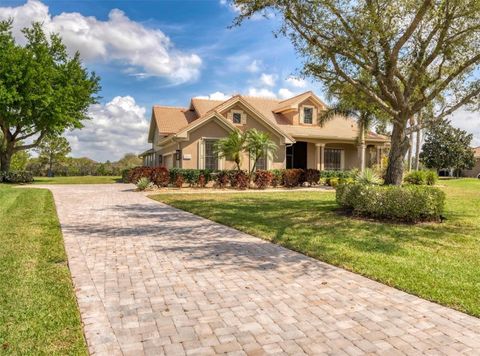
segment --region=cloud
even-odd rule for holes
[[[260,71],[262,65],[262,61],[260,60],[256,60],[256,59],[252,61],[246,68],[247,71],[252,73],[256,73],[256,72]]]
[[[222,92],[216,91],[218,92],[211,93],[210,95],[202,96],[197,96],[194,98],[213,100],[226,100],[232,97],[230,96],[232,95],[228,95]]]
[[[262,73],[260,79],[261,84],[272,87],[275,86],[276,78],[276,76],[272,74],[270,74]]]
[[[286,99],[294,96],[295,94],[287,88],[280,88],[278,92],[278,96],[282,99]]]
[[[307,83],[304,79],[301,79],[293,77],[289,76],[286,80],[287,84],[288,83],[292,86],[296,88],[302,88],[306,87]]]
[[[259,89],[251,87],[251,88],[248,89],[247,94],[247,95],[252,96],[263,97],[272,98],[276,98],[276,97],[275,93],[268,89],[264,88]]]
[[[241,4],[236,4],[231,0],[220,0],[219,2],[221,6],[226,6],[233,12],[237,15],[240,15],[244,13],[243,9],[244,11],[245,6]],[[252,20],[259,20],[267,18],[271,18],[273,17],[273,13],[264,12],[266,13],[255,13],[249,18]]]
[[[84,128],[67,132],[65,136],[69,141],[72,147],[72,155],[76,157],[81,157],[85,156],[100,161],[104,161],[108,160],[112,161],[117,160],[127,153],[132,152],[139,153],[147,148],[147,137],[149,126],[149,122],[145,116],[146,112],[145,108],[137,105],[134,98],[130,96],[116,96],[109,103],[92,105],[89,110],[89,114],[93,120],[86,121]]]
[[[456,127],[466,131],[474,135],[472,142],[472,146],[475,147],[480,146],[480,112],[476,111],[468,111],[463,109],[456,112],[449,118],[451,120],[451,124]]]
[[[92,16],[85,16],[76,12],[64,12],[56,16],[50,14],[48,6],[37,0],[29,0],[26,4],[15,7],[0,7],[0,19],[14,18],[13,32],[16,38],[20,43],[25,42],[21,29],[30,26],[33,21],[42,22],[45,31],[49,33],[54,32],[60,34],[70,53],[79,50],[83,59],[88,61],[99,60],[106,62],[112,62],[139,69],[141,76],[152,76],[163,77],[174,83],[181,83],[196,79],[199,77],[202,60],[196,53],[186,53],[176,49],[169,37],[160,30],[146,27],[141,23],[130,20],[121,10],[115,9],[111,10],[106,21],[99,20]]]

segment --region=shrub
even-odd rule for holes
[[[381,186],[360,184],[345,184],[337,186],[336,197],[337,202],[342,208],[350,210],[356,215],[367,217],[392,220],[406,222],[413,222],[439,220],[443,211],[445,203],[445,193],[438,188],[422,186]]]
[[[153,184],[147,177],[143,177],[139,179],[136,184],[138,190],[142,191],[146,190],[151,189],[153,188]]]
[[[340,178],[334,177],[330,177],[332,178],[327,178],[327,184],[332,187],[334,188],[339,184],[340,180]]]
[[[276,169],[270,171],[272,174],[271,186],[276,187],[283,184],[283,174],[282,170]]]
[[[258,170],[255,172],[254,181],[255,185],[260,189],[264,189],[268,187],[271,184],[273,176],[272,172],[264,170]]]
[[[11,171],[9,172],[0,172],[0,182],[11,183],[29,183],[33,182],[33,175],[31,172],[27,171]]]
[[[178,188],[182,188],[183,185],[185,180],[183,175],[182,174],[178,174],[176,177],[175,182],[175,186]]]
[[[226,187],[229,181],[229,178],[228,171],[222,170],[223,171],[218,171],[213,174],[212,175],[215,182],[215,186],[222,189]]]
[[[156,167],[151,169],[150,181],[154,184],[159,187],[167,187],[170,179],[169,170],[165,167]]]
[[[228,175],[231,187],[234,187],[243,190],[248,188],[249,181],[249,177],[247,173],[245,171],[241,170],[240,171],[236,170],[232,170],[228,172]]]
[[[128,183],[130,182],[129,179],[131,169],[124,169],[123,171],[122,169],[121,176],[121,181],[124,183]]]
[[[355,178],[356,181],[361,184],[366,184],[368,185],[377,184],[377,185],[382,183],[382,180],[378,174],[373,171],[373,170],[369,168],[365,168],[362,172],[358,172],[358,173]]]
[[[206,178],[204,174],[200,174],[198,181],[198,186],[202,188],[204,188],[207,184],[208,183]]]
[[[137,183],[139,179],[145,177],[150,179],[150,177],[152,173],[153,168],[149,167],[141,166],[133,168],[129,171],[128,178],[128,182],[135,184]]]
[[[415,185],[426,185],[426,172],[424,171],[412,171],[408,173],[407,173],[405,177],[404,178],[404,182]]]
[[[295,187],[301,184],[301,179],[303,174],[303,170],[301,169],[285,169],[283,172],[283,185],[286,187]]]
[[[345,171],[339,170],[322,170],[324,171],[319,171],[320,178],[322,178],[326,180],[329,178],[351,178],[355,177],[357,170],[343,170]]]
[[[436,172],[432,171],[410,171],[404,178],[404,182],[409,184],[418,185],[435,185],[438,179],[438,176]]]
[[[434,185],[436,184],[438,180],[438,176],[437,172],[430,170],[428,171],[426,171],[426,181],[427,185]]]
[[[307,169],[305,172],[305,181],[309,183],[310,185],[314,185],[318,184],[320,177],[320,171],[315,169]]]

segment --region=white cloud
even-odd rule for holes
[[[476,111],[459,110],[453,114],[450,118],[452,125],[475,135],[472,141],[472,146],[477,147],[475,146],[480,146],[480,112]]]
[[[134,98],[130,96],[117,96],[105,105],[100,104],[92,105],[89,110],[89,114],[93,119],[85,122],[84,128],[67,132],[66,136],[72,147],[72,156],[77,157],[85,156],[100,161],[117,160],[125,154],[130,152],[139,153],[147,148],[147,138],[149,123],[145,116],[146,112],[145,108],[137,105]]]
[[[246,68],[247,71],[252,73],[256,73],[256,72],[260,71],[262,65],[262,61],[260,60],[253,60]]]
[[[273,74],[270,74],[262,73],[260,79],[261,84],[264,85],[272,87],[275,86],[276,78],[277,77]]]
[[[306,87],[307,83],[304,79],[301,79],[293,77],[289,76],[286,80],[287,84],[288,83],[292,86],[296,88],[302,88]]]
[[[223,6],[228,6],[229,9],[237,15],[241,15],[243,12],[244,6],[241,4],[238,5],[233,3],[233,0],[220,0],[219,3]],[[249,18],[252,20],[260,20],[265,18],[264,14],[259,13],[255,13]],[[270,13],[266,13],[267,18],[272,18],[274,14]]]
[[[251,96],[262,97],[272,98],[276,98],[276,95],[271,90],[264,88],[259,89],[251,87],[251,88],[248,89],[247,95]]]
[[[232,97],[230,96],[232,95],[228,95],[222,92],[216,91],[218,92],[211,93],[210,95],[202,96],[197,96],[194,98],[213,100],[226,100]]]
[[[138,68],[141,75],[164,77],[175,83],[181,83],[198,78],[202,61],[198,55],[193,53],[185,53],[176,49],[168,36],[159,30],[146,27],[142,24],[131,20],[120,10],[116,9],[111,10],[106,21],[99,20],[92,16],[85,16],[76,12],[65,12],[55,16],[50,15],[48,6],[37,0],[29,0],[26,4],[16,7],[0,7],[0,19],[14,18],[13,32],[17,40],[24,41],[21,29],[30,26],[33,21],[42,22],[45,30],[50,33],[55,32],[60,34],[71,53],[79,50],[84,60],[99,60],[120,63],[127,66]]]
[[[290,98],[294,96],[295,94],[287,88],[281,88],[280,90],[279,88],[278,94],[279,98],[284,99]]]

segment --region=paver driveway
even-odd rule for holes
[[[92,354],[166,354],[170,355],[193,354],[203,355],[224,353],[258,355],[266,353],[277,354],[351,354],[376,353],[387,355],[402,354],[480,354],[480,320],[410,295],[210,221],[156,202],[130,190],[132,186],[120,185],[60,185],[48,187],[53,191],[60,220],[89,348]]]

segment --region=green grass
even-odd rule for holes
[[[49,191],[38,189],[22,189],[0,184],[0,354],[31,355],[87,355],[87,350],[83,336],[79,313],[67,264],[61,232],[52,196]]]
[[[334,192],[307,192],[224,194],[162,194],[151,197],[157,200],[268,240],[313,257],[355,272],[419,296],[457,309],[479,317],[480,311],[480,179],[440,181],[447,195],[446,214],[447,220],[443,223],[434,223],[410,225],[361,220],[337,214]]]
[[[70,177],[35,177],[33,184],[102,184],[117,183],[122,178],[118,176],[72,176]]]

